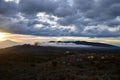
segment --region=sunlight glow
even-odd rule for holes
[[[4,33],[0,32],[0,41],[5,40],[5,34]]]
[[[74,41],[78,40],[81,41],[96,42],[106,43],[110,44],[114,44],[120,46],[119,42],[120,44],[120,37],[114,38],[110,37],[112,38],[95,38],[85,37],[81,37],[67,36],[59,36],[55,37],[47,36],[37,36],[29,35],[15,34],[3,32],[0,32],[0,41],[10,40],[13,41],[21,43],[31,43],[29,44],[33,43],[32,44],[36,42],[40,42],[55,41]]]

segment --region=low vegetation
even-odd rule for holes
[[[119,73],[120,75],[120,51],[119,49],[115,50],[111,50],[109,49],[105,50],[95,49],[86,49],[78,48],[80,49],[68,48],[63,48],[47,47],[35,46],[27,45],[23,45],[21,46],[17,46],[0,50],[0,80],[120,80]]]

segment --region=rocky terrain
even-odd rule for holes
[[[47,47],[37,46],[25,45],[21,45],[23,46],[18,46],[2,49],[0,51],[0,80],[120,80],[120,76],[119,78],[120,72],[120,51],[119,49],[115,50],[105,49],[107,50],[93,49],[86,49],[88,48],[82,49],[65,48]]]

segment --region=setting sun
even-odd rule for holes
[[[5,34],[0,32],[0,41],[5,40]]]

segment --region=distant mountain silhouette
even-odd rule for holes
[[[81,41],[49,41],[49,43],[73,43],[77,45],[84,45],[94,47],[119,47],[117,46],[112,45],[108,44],[102,43],[93,42]]]
[[[41,46],[45,47],[46,46],[47,48],[47,46],[50,47],[50,46],[53,47],[62,47],[63,44],[63,48],[64,47],[68,48],[66,47],[71,48],[69,47],[74,48],[120,48],[120,47],[108,44],[102,43],[93,42],[81,41],[50,41],[47,43],[46,44],[45,43],[39,44],[38,42],[38,44],[35,48],[34,46],[34,50],[36,48],[40,48],[37,46]],[[21,45],[23,49],[27,48],[30,49],[28,48],[32,46],[28,44],[23,45],[17,42],[16,42],[9,40],[4,40],[6,41],[1,41],[0,44],[0,48],[5,48],[10,47],[19,45],[18,46],[20,45],[20,47]],[[52,44],[48,44],[51,43],[56,43],[54,45]],[[46,45],[45,46],[43,45],[41,44],[44,44]]]
[[[22,55],[29,54],[38,54],[45,55],[46,54],[50,56],[49,54],[56,54],[54,55],[61,53],[59,54],[64,54],[64,52],[68,51],[72,52],[76,51],[77,52],[85,53],[89,52],[104,53],[119,53],[120,52],[120,48],[102,48],[88,47],[82,47],[76,48],[66,47],[62,47],[48,46],[39,46],[27,44],[23,44],[25,45],[17,45],[15,46],[2,49],[0,49],[0,54],[24,54]]]
[[[18,45],[20,45],[20,43],[9,40],[4,40],[6,41],[1,41],[0,44],[0,48],[4,48],[13,46]]]

